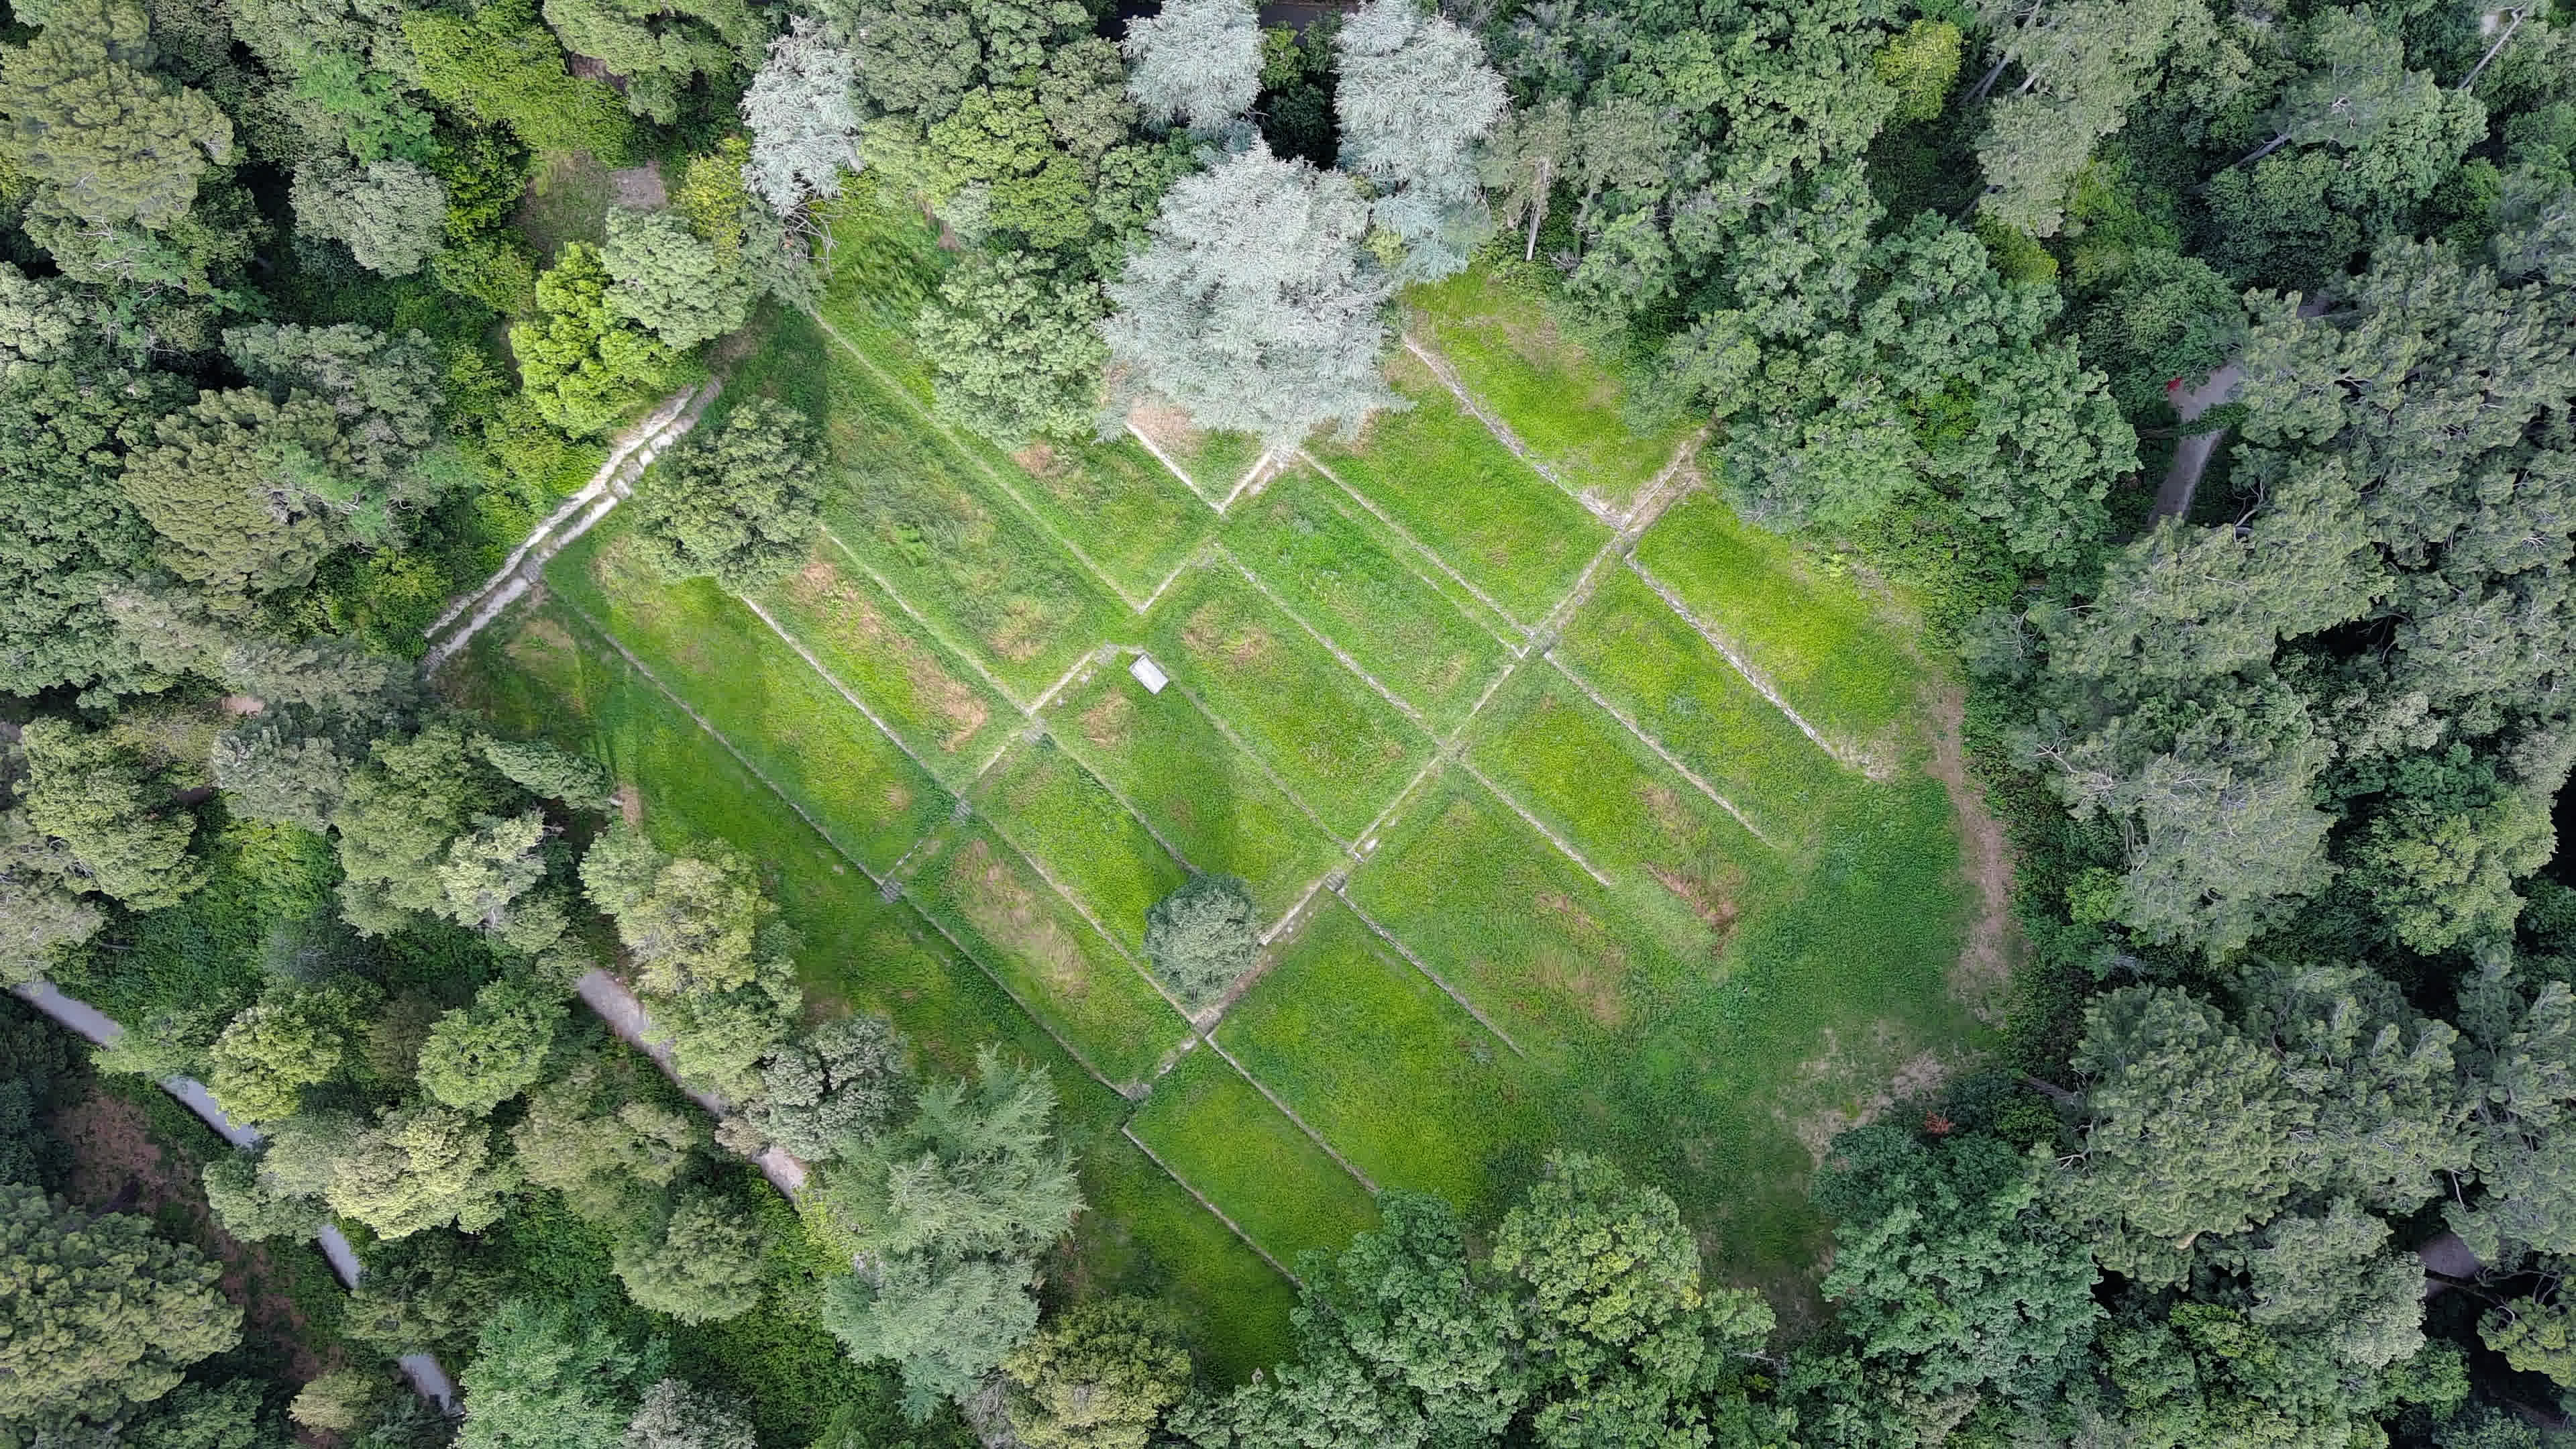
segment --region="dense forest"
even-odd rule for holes
[[[2548,0],[1372,0],[1298,30],[1262,27],[1247,0],[1171,0],[1141,15],[1076,0],[19,0],[0,48],[0,978],[51,982],[126,1026],[94,1059],[10,1000],[0,1044],[0,1442],[17,1446],[766,1449],[946,1444],[1283,1446],[2539,1446],[2567,1433],[2576,1376],[2576,890],[2560,880],[2554,811],[2576,753],[2576,31]],[[651,408],[727,371],[819,296],[841,206],[926,215],[955,259],[911,323],[945,421],[1008,448],[1111,431],[1140,398],[1279,448],[1356,432],[1381,407],[1400,289],[1488,266],[1618,372],[1637,430],[1704,422],[1700,468],[1736,513],[1902,595],[1966,685],[1970,756],[2016,850],[2020,954],[2000,1053],[1833,1142],[1811,1191],[1835,1225],[1821,1321],[1790,1331],[1761,1293],[1717,1280],[1664,1190],[1608,1156],[1558,1155],[1498,1214],[1390,1190],[1377,1228],[1299,1264],[1293,1360],[1223,1383],[1149,1302],[1084,1292],[1059,1247],[1086,1212],[1048,1075],[1003,1051],[932,1061],[879,1016],[811,1010],[763,864],[726,840],[650,836],[608,763],[495,731],[423,678],[427,638]],[[747,590],[793,570],[816,535],[824,421],[764,396],[674,444],[627,505],[654,568]],[[121,1079],[195,1078],[265,1140],[184,1184],[214,1225],[80,1189],[69,1106]],[[327,1221],[354,1240],[364,1275],[305,1307],[329,1352],[292,1354],[231,1295],[215,1243],[295,1253]],[[1255,920],[1223,893],[1172,901],[1147,945],[1193,1001],[1242,973]],[[667,1076],[590,1009],[629,988],[668,1054]],[[428,1352],[457,1378],[457,1415],[414,1396],[392,1361]],[[615,196],[571,196],[582,156]]]

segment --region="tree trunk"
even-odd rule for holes
[[[1539,160],[1537,190],[1533,201],[1525,251],[1525,263],[1534,260],[1536,238],[1547,209],[1552,167],[1551,161],[1544,157]]]
[[[2467,92],[2484,69],[2501,51],[2514,35],[2525,16],[2525,8],[2517,7],[2509,12],[2512,17],[2504,32],[2482,57],[2457,87],[2459,92]]]
[[[2285,131],[2255,151],[2230,163],[2226,170],[2256,161],[2269,154],[2290,139],[2290,133]]]
[[[2050,1098],[2060,1106],[2073,1108],[2080,1105],[2082,1099],[2079,1094],[2026,1074],[2019,1078],[2022,1084]]]

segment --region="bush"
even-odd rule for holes
[[[1233,876],[1197,874],[1149,910],[1144,945],[1153,970],[1192,1010],[1215,999],[1252,967],[1258,955],[1261,924],[1257,909],[1246,883]]]

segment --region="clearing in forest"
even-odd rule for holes
[[[946,1072],[995,1039],[1054,1068],[1090,1206],[1049,1277],[1066,1292],[1143,1291],[1167,1298],[1222,1374],[1280,1357],[1295,1258],[1373,1223],[1375,1189],[1437,1191],[1487,1222],[1562,1144],[1608,1153],[1673,1192],[1721,1271],[1805,1317],[1826,1235],[1804,1194],[1821,1142],[1888,1100],[1892,1083],[1968,1065],[1990,1031],[1950,989],[1975,910],[1951,796],[1931,773],[1941,682],[1917,659],[1900,603],[1735,520],[1690,471],[1690,428],[1629,429],[1618,389],[1526,288],[1480,271],[1413,295],[1389,376],[1414,406],[1255,472],[1258,449],[1141,409],[1112,443],[1004,452],[942,421],[903,322],[944,265],[932,234],[911,219],[851,208],[819,318],[782,317],[718,403],[779,394],[817,415],[833,448],[827,534],[802,570],[748,600],[634,568],[616,516],[552,563],[548,596],[480,636],[445,676],[452,692],[511,728],[592,750],[639,793],[649,829],[731,838],[767,865],[821,1010],[883,1010]],[[1196,869],[1245,877],[1267,926],[1260,963],[1224,997],[1185,1013],[1146,969],[1144,911]],[[1126,672],[1141,650],[1172,680],[1151,694]]]

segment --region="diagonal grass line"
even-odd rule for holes
[[[557,600],[651,685],[712,738],[746,770],[833,849],[882,891],[890,877],[876,874],[817,819],[783,791],[726,736],[621,643],[601,623],[569,599]],[[1059,1032],[977,954],[967,948],[938,920],[913,904],[913,912],[977,969],[1085,1072],[1124,1100],[1130,1096],[1127,1090],[1104,1074],[1091,1060]],[[910,890],[898,881],[899,893],[908,898]]]
[[[1613,888],[1615,882],[1594,866],[1561,835],[1541,821],[1461,754],[1455,762],[1488,792],[1546,838],[1564,855],[1605,888]]]
[[[1817,746],[1838,764],[1859,770],[1872,779],[1888,778],[1893,768],[1863,752],[1828,738],[1793,707],[1764,672],[1754,666],[1698,615],[1665,583],[1650,573],[1632,554],[1624,560],[1628,568],[1736,671],[1741,677]]]
[[[1427,733],[1437,738],[1422,710],[1400,697],[1330,637],[1312,625],[1231,552],[1221,545],[1214,545],[1216,553],[1230,564],[1267,600],[1379,695]]]
[[[1546,661],[1596,705],[1601,708],[1709,799],[1724,809],[1757,839],[1776,850],[1781,848],[1729,799],[1718,791],[1635,720],[1557,658],[1552,649],[1544,656]]]
[[[1436,354],[1407,333],[1400,337],[1401,345],[1416,358],[1450,391],[1464,410],[1477,419],[1504,448],[1603,522],[1618,527],[1624,520],[1601,503],[1573,487],[1551,467],[1541,460],[1498,415],[1467,389],[1445,357]]]
[[[1459,604],[1444,584],[1423,568],[1415,555],[1420,552],[1418,546],[1390,546],[1387,553],[1400,562],[1405,570],[1494,640],[1516,659],[1526,653],[1531,646],[1526,638],[1516,641],[1494,627],[1492,621]],[[1346,502],[1327,493],[1318,493],[1319,499],[1364,532],[1369,531],[1374,514],[1354,513]],[[1506,615],[1500,616],[1510,628],[1519,629],[1518,623]],[[1398,539],[1396,543],[1410,545],[1410,540]]]
[[[908,616],[953,656],[963,661],[1025,716],[1034,713],[1033,707],[1023,702],[970,651],[962,648],[935,623],[915,608],[877,571],[830,528],[826,527],[821,533]]]
[[[1201,1035],[1208,1047],[1218,1055],[1373,1196],[1381,1190],[1376,1183],[1351,1163],[1285,1101],[1216,1039],[1212,1029]]]
[[[748,596],[737,594],[736,598],[745,605],[851,706],[859,712],[883,735],[936,782],[938,775],[929,761],[922,756],[852,690],[819,661],[805,644],[776,620],[762,605]]]
[[[1126,430],[1198,499],[1221,517],[1224,512],[1224,505],[1207,497],[1198,484],[1148,435],[1131,421],[1126,424]]]
[[[1166,687],[1177,691],[1197,709],[1219,733],[1303,814],[1329,840],[1356,858],[1355,843],[1345,839],[1331,828],[1263,758],[1193,690],[1177,679],[1171,679]]]
[[[923,408],[906,388],[816,312],[807,313],[817,326],[864,366],[907,407],[949,443],[954,452],[998,487],[1047,535],[1076,558],[1096,579],[1133,610],[1141,613],[1144,608],[1085,551],[1030,505],[1015,486],[930,410]]]
[[[1308,452],[1301,448],[1297,456],[1353,499],[1404,542],[1427,558],[1452,580],[1501,618],[1528,634],[1532,632],[1530,626],[1523,625],[1512,612],[1502,607],[1409,530],[1388,515]],[[1525,644],[1516,647],[1516,652],[1526,652]]]
[[[1150,1161],[1230,1230],[1247,1246],[1273,1268],[1301,1288],[1305,1286],[1303,1280],[1258,1243],[1229,1215],[1193,1185],[1132,1131],[1130,1126],[1122,1124],[1119,1132]]]
[[[1333,892],[1363,925],[1482,1025],[1516,1055],[1526,1059],[1527,1054],[1510,1035],[1383,926],[1349,899],[1346,885]]]

